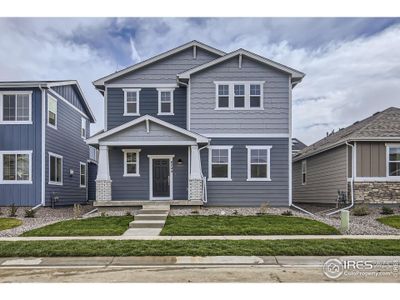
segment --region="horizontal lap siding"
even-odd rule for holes
[[[110,166],[110,175],[112,182],[112,200],[147,200],[150,198],[149,193],[150,186],[149,171],[149,160],[148,155],[175,155],[173,162],[173,188],[174,200],[187,200],[188,198],[187,190],[188,178],[188,147],[162,147],[158,146],[156,147],[111,147],[109,152]],[[139,177],[123,177],[124,169],[124,160],[122,148],[141,149],[139,160]],[[177,159],[181,159],[183,163],[181,165],[177,165]]]
[[[288,138],[261,139],[249,138],[238,138],[232,139],[220,138],[211,140],[211,145],[232,145],[231,154],[231,159],[232,181],[207,181],[208,197],[208,201],[207,205],[214,206],[258,206],[263,203],[268,203],[275,206],[288,206],[289,202],[288,187]],[[247,181],[247,145],[271,145],[271,181],[267,182],[255,182]],[[204,175],[208,177],[208,150],[204,149],[201,153],[202,167]]]
[[[342,146],[316,155],[311,157],[307,158],[307,181],[306,185],[302,185],[301,165],[301,161],[293,162],[293,202],[306,203],[336,203],[337,195],[337,191],[347,191],[347,146]]]
[[[0,124],[0,151],[13,150],[11,151],[22,150],[32,150],[32,184],[0,184],[0,206],[14,204],[18,206],[34,206],[41,203],[41,142],[42,138],[41,129],[41,91],[38,89],[25,89],[21,88],[15,89],[7,89],[0,90],[1,91],[7,91],[16,90],[20,91],[27,90],[33,91],[32,98],[32,118],[33,124],[21,125],[4,125]]]

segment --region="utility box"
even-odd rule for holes
[[[349,230],[349,211],[347,210],[342,210],[341,213],[341,220],[340,229],[343,233],[344,232]]]

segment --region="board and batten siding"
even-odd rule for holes
[[[88,116],[90,115],[88,111],[86,110],[82,104],[83,99],[81,98],[77,92],[75,87],[71,85],[66,85],[62,86],[56,86],[52,87],[52,89],[65,99],[76,107]]]
[[[292,177],[293,179],[293,203],[314,203],[329,204],[336,203],[338,190],[343,191],[347,191],[347,145],[338,147],[304,159],[307,161],[306,185],[302,185],[302,160],[293,163]]]
[[[5,88],[0,91],[32,91],[32,124],[18,124],[12,125],[4,124],[0,124],[0,151],[32,150],[32,184],[0,184],[0,206],[7,206],[13,204],[17,206],[35,206],[41,203],[41,143],[42,139],[41,124],[42,113],[41,110],[41,91],[37,88],[13,88]]]
[[[124,93],[123,88],[107,88],[107,131],[146,114],[153,116],[177,126],[184,128],[186,128],[186,87],[180,87],[174,89],[174,115],[158,115],[158,92],[156,88],[142,88],[139,94],[139,110],[140,116],[124,116]]]
[[[263,139],[259,138],[219,138],[211,140],[211,145],[220,146],[225,145],[234,146],[231,150],[231,175],[232,181],[207,181],[208,199],[207,206],[259,206],[265,203],[275,206],[289,206],[289,188],[288,183],[289,177],[288,158],[289,140],[286,138],[268,138]],[[272,145],[270,162],[271,162],[270,171],[271,181],[247,181],[247,147],[253,145]],[[201,161],[203,174],[208,177],[208,149],[201,150]]]
[[[190,129],[201,134],[214,133],[254,133],[266,134],[270,133],[289,134],[289,75],[283,72],[264,65],[245,56],[243,56],[241,68],[239,68],[238,57],[236,57],[191,75],[190,84]],[[215,81],[265,81],[263,88],[263,110],[215,110],[216,106],[216,88]]]
[[[188,200],[188,147],[184,146],[165,146],[161,147],[147,146],[139,147],[111,147],[109,151],[110,169],[110,175],[112,182],[112,200],[149,200],[150,196],[149,160],[148,155],[176,155],[173,159],[173,200]],[[141,149],[139,156],[139,170],[140,176],[128,177],[124,177],[124,158],[123,149]],[[182,159],[182,165],[177,164],[178,159]]]
[[[386,147],[384,142],[357,142],[356,145],[356,161],[357,177],[386,177],[386,170],[387,166],[386,159]]]

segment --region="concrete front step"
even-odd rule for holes
[[[160,210],[164,210],[169,211],[170,209],[170,205],[168,205],[160,203],[161,204],[146,204],[148,205],[144,204],[142,207],[142,209],[146,210],[151,209]]]
[[[130,228],[163,228],[165,221],[163,220],[134,220],[136,221],[132,221],[129,225]]]
[[[163,220],[165,221],[168,215],[167,213],[163,214],[142,214],[138,213],[140,214],[135,215],[135,220]]]
[[[151,209],[143,209],[139,211],[138,214],[149,214],[153,215],[158,214],[167,214],[168,216],[169,210]]]

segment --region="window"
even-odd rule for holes
[[[4,92],[0,94],[0,123],[7,124],[32,124],[32,113],[31,102],[32,92]]]
[[[247,146],[248,156],[248,172],[247,181],[270,181],[270,150],[273,146]]]
[[[218,100],[217,107],[220,108],[228,108],[229,106],[229,85],[218,85]]]
[[[307,181],[307,162],[308,161],[304,160],[303,159],[301,167],[302,179],[302,185],[305,185]]]
[[[173,93],[174,89],[158,89],[158,115],[173,115],[174,113],[173,100]]]
[[[62,185],[63,183],[63,157],[59,155],[53,153],[49,153],[49,184]]]
[[[124,155],[124,176],[140,176],[139,169],[139,154],[141,150],[139,149],[123,149]]]
[[[0,175],[0,183],[5,184],[9,183],[12,184],[28,184],[32,183],[32,178],[31,173],[32,166],[31,161],[32,151],[11,151],[7,152],[0,152],[0,160],[1,164]]]
[[[387,150],[388,154],[388,169],[387,167],[388,172],[388,176],[394,176],[392,177],[399,176],[400,178],[400,145],[396,146],[388,146]]]
[[[53,97],[49,95],[48,98],[48,119],[47,123],[49,126],[54,128],[57,129],[57,121],[58,123],[57,116],[57,100]]]
[[[83,118],[81,120],[81,137],[84,139],[86,139],[86,120],[87,119]]]
[[[135,116],[140,115],[139,108],[139,93],[141,89],[124,89],[124,116]]]
[[[245,106],[245,85],[234,85],[234,107],[237,108],[244,108]]]
[[[86,164],[81,162],[80,163],[80,187],[86,187]]]
[[[213,181],[222,180],[220,181],[227,180],[231,180],[231,150],[232,146],[210,146],[209,149],[209,180],[215,180]]]
[[[216,109],[227,109],[234,110],[232,109],[252,110],[263,109],[263,86],[264,82],[214,82],[216,85],[217,96],[216,103]]]
[[[250,84],[250,108],[260,108],[261,106],[261,85],[259,84]]]

